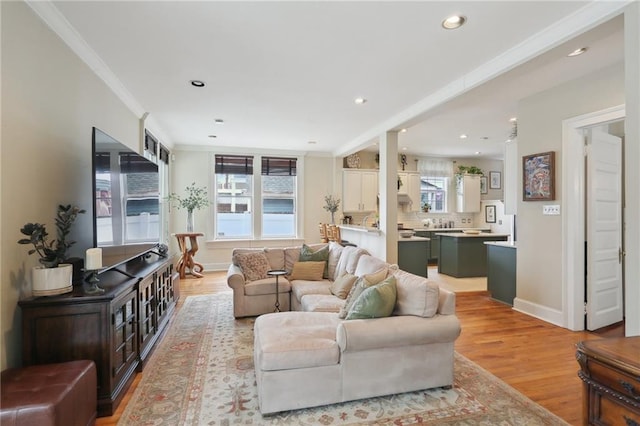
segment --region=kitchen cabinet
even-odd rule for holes
[[[400,269],[423,277],[427,277],[428,271],[428,253],[429,241],[428,239],[419,237],[405,238],[400,237],[398,243],[398,265]]]
[[[457,211],[459,213],[475,213],[480,211],[480,201],[481,197],[480,188],[480,175],[463,175],[456,178]]]
[[[87,359],[95,361],[97,373],[97,408],[99,417],[112,415],[133,381],[136,371],[141,371],[145,360],[165,330],[175,306],[179,292],[178,283],[173,276],[173,262],[169,259],[150,253],[138,257],[114,269],[101,273],[99,285],[106,292],[98,295],[85,295],[81,285],[74,287],[72,292],[56,296],[30,298],[19,302],[22,312],[22,361],[25,366]]]
[[[407,194],[411,200],[411,203],[406,204],[405,211],[410,212],[421,211],[421,187],[420,174],[416,172],[399,172],[398,175],[402,184],[398,190],[399,194]]]
[[[378,182],[378,172],[365,170],[345,170],[343,173],[343,212],[371,212],[377,210]]]
[[[486,243],[487,249],[487,289],[493,299],[506,303],[513,306],[513,301],[516,296],[516,246],[512,244],[508,244],[491,242]]]
[[[458,278],[473,277],[482,277],[487,275],[487,250],[484,241],[506,241],[509,235],[505,234],[483,233],[476,235],[453,232],[455,233],[441,233],[439,258],[438,261],[438,272]]]

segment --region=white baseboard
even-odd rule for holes
[[[563,315],[561,311],[541,305],[516,297],[514,300],[513,309],[517,311],[534,317],[558,326],[565,327],[563,323]]]

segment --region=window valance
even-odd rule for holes
[[[422,159],[418,159],[417,167],[421,175],[433,177],[446,177],[450,178],[453,177],[453,162],[450,160],[426,158]]]

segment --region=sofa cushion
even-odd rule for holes
[[[352,274],[346,273],[336,279],[332,284],[330,289],[332,294],[342,299],[346,299],[346,298],[354,284],[357,278],[358,277]]]
[[[396,304],[393,315],[413,315],[428,318],[434,316],[437,312],[439,301],[439,286],[435,283],[431,282],[425,278],[400,270],[393,273],[397,281],[397,297]]]
[[[392,275],[381,282],[364,289],[349,309],[346,320],[356,319],[377,318],[390,316],[394,309],[396,301],[396,278]]]
[[[264,251],[266,255],[272,270],[283,270],[285,265],[284,260],[284,248],[265,248]]]
[[[340,309],[339,314],[339,318],[344,319],[347,317],[349,310],[355,301],[366,288],[373,284],[366,280],[365,277],[358,277],[356,281],[352,287],[345,301],[344,306]]]
[[[338,313],[343,306],[344,306],[345,300],[332,295],[320,294],[307,294],[302,297],[301,302],[302,310],[306,312],[331,312]]]
[[[292,247],[288,247],[284,248],[284,268],[289,274],[292,272],[294,263],[299,261],[300,256],[301,246],[296,246]],[[328,245],[327,243],[320,243],[316,244],[309,244],[308,246],[314,251]]]
[[[255,251],[257,252],[243,253],[236,253],[233,257],[233,263],[237,265],[241,268],[246,281],[253,281],[266,278],[268,277],[267,273],[271,268],[266,255],[263,251]]]
[[[321,248],[314,250],[310,247],[305,244],[303,244],[300,250],[299,261],[303,262],[308,261],[321,261],[325,262],[324,265],[323,275],[322,278],[329,278],[328,272],[328,268],[329,246],[327,245]]]
[[[337,266],[344,247],[336,242],[329,242],[329,248],[328,269],[329,279],[334,280],[337,278],[336,273],[336,268]]]
[[[323,280],[323,276],[325,269],[326,261],[305,261],[301,262],[296,262],[294,263],[292,272],[288,279],[292,280],[302,280],[319,281]]]
[[[336,340],[336,329],[339,322],[337,315],[331,313],[309,312],[282,312],[280,313],[262,315],[256,319],[255,326],[257,362],[256,368],[264,371],[273,370],[285,370],[332,365],[338,364],[340,357],[340,352]]]
[[[347,272],[354,274],[356,269],[359,258],[364,254],[369,254],[366,250],[361,248],[350,246],[345,246],[343,249],[338,262],[336,266],[335,277],[338,277]]]
[[[370,274],[384,269],[385,275],[388,270],[389,264],[382,260],[376,257],[372,256],[368,254],[364,254],[359,257],[356,268],[354,274],[357,276],[362,276],[366,274]]]
[[[297,280],[292,280],[291,285],[292,297],[295,297],[297,301],[301,302],[303,297],[307,294],[312,294],[331,295],[330,288],[331,283],[327,280],[319,281]]]
[[[253,281],[245,283],[244,288],[244,294],[248,296],[253,296],[271,294],[276,294],[276,277],[269,277],[267,278]],[[287,279],[283,276],[279,276],[278,279],[278,291],[280,294],[288,292],[291,290],[291,285]],[[274,300],[275,302],[275,295]]]

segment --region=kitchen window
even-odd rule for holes
[[[445,177],[439,177],[421,176],[421,205],[430,204],[430,213],[447,213],[447,191],[449,178]]]

